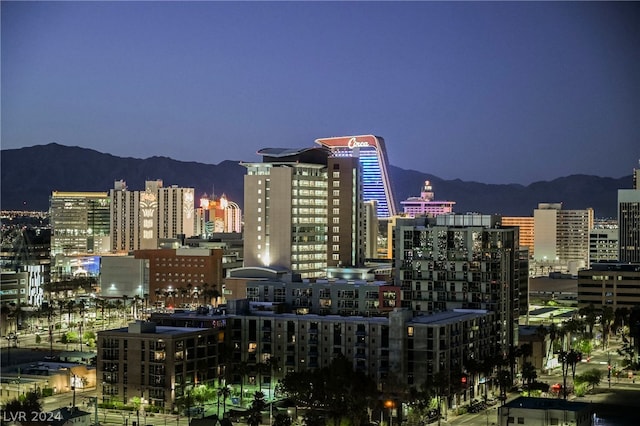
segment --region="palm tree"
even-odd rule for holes
[[[248,426],[257,426],[261,423],[262,419],[262,411],[264,411],[267,405],[264,398],[265,397],[263,393],[259,391],[256,391],[250,409],[248,410],[249,414],[247,420]]]
[[[607,345],[608,347],[608,343],[610,330],[614,321],[615,317],[613,309],[611,306],[605,305],[602,309],[602,313],[600,322],[602,327],[602,347],[604,351]]]
[[[72,318],[72,313],[75,308],[76,303],[75,300],[69,300],[66,305],[68,312],[68,324],[69,324],[68,328],[71,328]]]
[[[82,340],[83,328],[85,316],[85,302],[81,300],[78,304],[78,308],[80,316],[79,329],[79,334],[80,350],[82,350]]]
[[[625,307],[620,307],[615,310],[614,315],[615,319],[614,320],[614,332],[616,335],[619,328],[623,334],[624,332],[624,327],[629,324],[629,320],[630,312],[629,308]]]
[[[202,288],[200,290],[200,294],[203,298],[203,304],[204,306],[208,305],[207,301],[206,299],[209,294],[208,292],[209,288],[209,284],[208,283],[204,283],[202,286]]]
[[[225,416],[226,412],[226,401],[228,397],[229,397],[231,393],[231,389],[228,385],[224,385],[223,387],[218,390],[218,400],[221,395],[223,399],[223,417]]]
[[[589,338],[593,340],[593,332],[597,317],[595,308],[593,304],[587,306],[579,309],[578,312],[584,319],[585,322],[588,327]]]
[[[123,306],[123,312],[125,321],[125,325],[127,323],[128,319],[127,304],[127,300],[130,298],[126,295],[124,295],[122,296]]]
[[[246,361],[242,361],[236,364],[235,364],[233,368],[235,373],[240,376],[240,405],[243,406],[244,390],[243,388],[244,384],[244,380],[249,371],[249,366]]]

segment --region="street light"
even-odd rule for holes
[[[389,411],[389,426],[392,426],[393,412],[394,405],[394,401],[390,400],[386,400],[384,403],[385,409],[386,407]]]

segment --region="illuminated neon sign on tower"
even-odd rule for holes
[[[383,138],[372,135],[361,135],[359,136],[351,136],[317,139],[317,143],[330,149],[334,155],[343,156],[355,156],[359,158],[363,174],[363,195],[364,201],[376,200],[377,204],[377,216],[382,219],[392,217],[397,213],[387,168],[387,156]]]

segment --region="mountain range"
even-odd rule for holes
[[[5,210],[48,211],[50,194],[54,191],[109,191],[117,180],[124,180],[130,190],[143,190],[145,181],[161,179],[165,186],[195,187],[196,200],[205,194],[219,196],[223,194],[243,207],[243,178],[247,169],[238,161],[225,160],[217,164],[178,161],[170,158],[156,156],[145,159],[119,157],[89,149],[50,143],[50,144],[0,151],[0,209]],[[427,173],[390,166],[389,173],[398,209],[402,212],[400,201],[419,195],[425,179],[432,182],[436,200],[455,201],[454,211],[458,213],[474,212],[512,216],[531,216],[539,202],[563,203],[563,209],[583,209],[592,207],[597,218],[617,217],[617,189],[631,188],[632,176],[614,178],[585,175],[574,175],[525,185],[515,184],[488,184],[458,180],[445,180]]]

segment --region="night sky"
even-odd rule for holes
[[[56,143],[89,148],[123,157],[166,156],[178,160],[216,164],[224,160],[259,161],[256,151],[262,148],[313,146],[316,138],[374,133],[385,138],[390,164],[450,179],[458,178],[488,183],[527,183],[580,173],[614,177],[629,175],[640,159],[640,2],[210,2],[1,2],[1,149]]]

